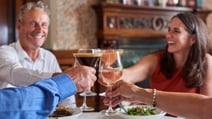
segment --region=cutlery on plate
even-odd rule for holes
[[[124,112],[128,114],[128,112],[126,108],[124,107],[122,103],[119,103],[120,108],[124,110]]]

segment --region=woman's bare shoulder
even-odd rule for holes
[[[160,51],[158,52],[151,53],[145,56],[144,58],[151,60],[156,60],[157,62],[158,58],[160,58],[163,52],[161,51]]]
[[[206,55],[206,60],[207,60],[211,61],[212,59],[212,55],[208,53]]]
[[[154,61],[154,62],[158,60],[158,55],[155,53],[151,53],[153,54],[149,54],[145,56],[142,58],[140,59],[144,61],[152,62]]]
[[[212,55],[207,53],[206,55],[206,59],[207,65],[212,67]]]
[[[149,68],[153,69],[157,66],[160,56],[158,53],[152,53],[150,54],[149,54],[145,56],[142,58],[141,59],[138,63],[144,65],[148,66]]]

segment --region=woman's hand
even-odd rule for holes
[[[119,105],[118,104],[122,101],[128,101],[136,103],[142,103],[140,102],[136,99],[136,95],[139,95],[135,93],[137,93],[137,92],[140,88],[133,84],[127,83],[126,81],[122,80],[119,81],[112,86],[112,91],[109,90],[109,88],[106,92],[106,96],[104,100],[104,104],[107,105],[109,104],[109,100],[111,100],[113,106]]]
[[[99,77],[98,82],[99,84],[105,87],[107,87],[107,83],[104,82],[101,78],[102,77]]]

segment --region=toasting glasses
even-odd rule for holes
[[[98,66],[101,55],[100,49],[79,49],[78,52],[73,54],[76,60],[74,61],[76,61],[75,64],[77,64],[89,66],[94,67],[97,71],[98,73]],[[96,94],[97,93],[93,92],[91,90],[89,91],[85,91],[79,95],[84,96],[83,101],[83,103],[81,107],[80,108],[84,111],[92,111],[95,109],[92,107],[88,107],[86,101],[86,97],[89,96],[95,96]]]
[[[102,56],[99,65],[99,76],[102,78],[100,78],[103,82],[107,84],[107,86],[111,91],[111,86],[117,82],[121,78],[122,74],[123,67],[122,64],[120,52],[119,50],[111,49],[109,50],[103,50],[102,52]],[[107,116],[112,116],[118,113],[117,112],[117,111],[112,109],[111,102],[109,102],[109,108],[106,110],[102,110],[101,113]]]

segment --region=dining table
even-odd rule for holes
[[[77,118],[80,119],[126,119],[122,117],[120,115],[110,116],[105,116],[100,113],[100,112],[84,112]],[[164,116],[160,119],[184,119],[180,117],[178,117]]]

